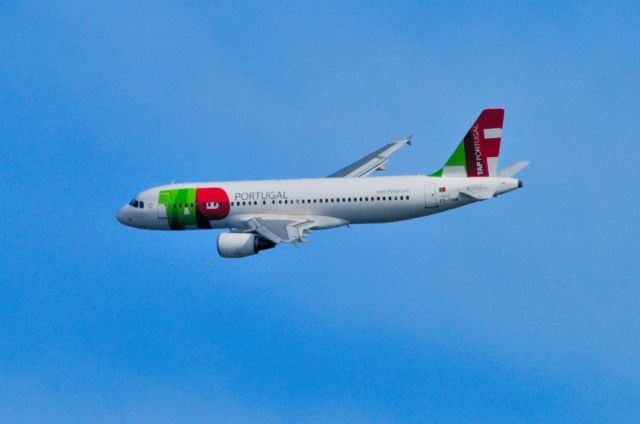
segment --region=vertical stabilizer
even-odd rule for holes
[[[483,110],[449,159],[440,170],[430,175],[436,177],[489,177],[498,175],[497,169],[504,116],[504,108],[490,108]]]

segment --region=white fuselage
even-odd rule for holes
[[[166,208],[185,207],[189,205],[160,204],[160,193],[169,190],[215,188],[222,189],[228,196],[228,213],[222,218],[209,221],[210,228],[233,228],[242,230],[251,218],[260,216],[311,217],[320,224],[316,228],[329,228],[349,224],[378,223],[405,220],[441,212],[472,203],[483,197],[467,193],[490,193],[489,197],[513,190],[521,186],[519,180],[506,177],[478,177],[472,178],[450,177],[428,177],[421,175],[389,177],[298,179],[174,184],[152,188],[139,194],[136,198],[144,207],[124,206],[118,213],[118,220],[126,225],[144,229],[171,230]],[[198,225],[185,225],[182,229],[199,229]]]

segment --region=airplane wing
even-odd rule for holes
[[[348,224],[348,222],[341,219],[331,217],[319,216],[285,217],[287,216],[257,216],[250,219],[246,222],[246,227],[249,231],[254,232],[275,243],[291,243],[296,244],[306,241],[306,236],[310,233],[312,229],[320,229],[333,228]]]
[[[411,145],[411,136],[407,137],[407,138],[390,143],[342,169],[328,176],[328,178],[350,178],[365,177],[386,163],[392,154],[402,147],[408,144]]]
[[[248,225],[258,234],[275,243],[289,242],[290,243],[297,243],[305,241],[306,234],[315,226],[313,221],[309,219],[277,218],[257,217],[249,220]]]

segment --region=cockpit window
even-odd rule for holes
[[[144,202],[142,201],[139,202],[139,207],[142,208],[144,208]]]
[[[129,202],[130,207],[131,206],[137,208],[144,208],[144,202],[134,199]]]

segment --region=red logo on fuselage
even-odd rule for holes
[[[197,223],[199,227],[206,228],[210,228],[209,221],[224,219],[229,214],[230,210],[229,198],[226,192],[220,188],[198,188],[196,191],[196,206]]]

